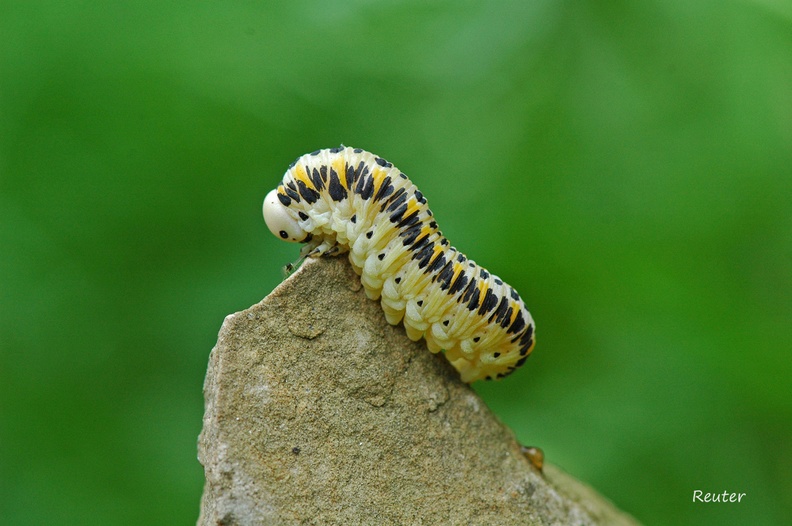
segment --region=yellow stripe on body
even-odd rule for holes
[[[401,218],[405,218],[409,216],[420,208],[420,205],[414,197],[411,197],[407,202],[407,208]],[[425,233],[426,225],[421,231],[422,236]]]
[[[483,302],[486,295],[487,289],[488,291],[488,286],[486,280],[482,279],[480,279],[478,284],[478,288],[480,293],[480,297],[479,298],[480,302]]]
[[[373,187],[372,196],[377,195],[384,179],[387,174],[386,170],[383,170],[378,167],[373,167],[371,173],[371,177],[373,181]]]
[[[303,182],[306,186],[310,188],[315,188],[307,173],[304,167],[300,163],[294,167],[294,177],[299,180]]]
[[[510,308],[511,306],[513,312],[510,320],[509,327],[513,323],[519,314],[520,312],[520,308],[519,306],[516,302],[512,301],[510,303]]]
[[[343,156],[339,155],[332,163],[332,167],[338,175],[340,182],[342,187],[347,188],[346,171],[346,164]]]

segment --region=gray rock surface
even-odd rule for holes
[[[422,343],[409,341],[402,327],[388,326],[377,302],[368,300],[346,258],[311,260],[258,304],[226,318],[210,358],[204,389],[206,407],[198,454],[207,475],[198,525],[311,524],[609,524],[632,525],[636,522],[586,486],[550,465],[541,474],[527,461],[511,431],[498,421],[478,396],[464,384],[443,357],[430,354]]]

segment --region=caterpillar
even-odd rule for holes
[[[408,337],[417,342],[423,337],[430,352],[442,352],[459,373],[463,382],[505,377],[524,363],[534,347],[534,322],[518,293],[513,288],[454,248],[440,231],[424,196],[404,173],[382,158],[361,149],[341,146],[337,148],[318,150],[300,157],[289,166],[279,186],[268,193],[263,204],[264,219],[270,231],[284,241],[303,243],[301,258],[347,253],[369,299],[379,299],[387,321],[394,326],[403,321]]]

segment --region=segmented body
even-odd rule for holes
[[[302,252],[304,256],[314,257],[348,251],[351,264],[359,275],[368,297],[380,301],[388,322],[395,325],[403,320],[407,335],[414,340],[425,339],[428,349],[434,353],[444,350],[446,357],[460,373],[464,382],[505,377],[524,363],[534,346],[534,323],[520,296],[514,289],[455,249],[441,233],[424,196],[409,179],[389,162],[364,150],[342,147],[317,151],[298,158],[286,172],[271,201],[271,207],[282,206],[297,225],[293,235],[267,224],[275,234],[287,240],[307,243]]]

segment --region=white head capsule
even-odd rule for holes
[[[298,222],[289,214],[288,210],[278,198],[277,190],[272,190],[266,196],[263,203],[263,215],[268,228],[276,236],[283,240],[291,242],[301,242],[305,240],[307,233],[299,227]]]

